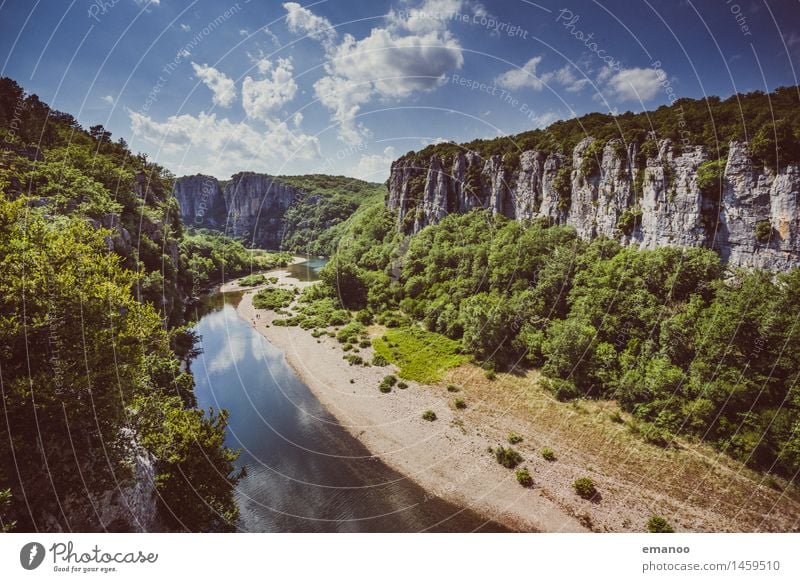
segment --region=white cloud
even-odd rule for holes
[[[102,97],[102,100],[109,104],[113,105],[115,102],[115,100],[113,96],[109,95],[106,95]]]
[[[537,70],[542,60],[542,56],[537,56],[530,59],[522,68],[508,70],[496,78],[495,82],[504,89],[515,90],[526,88],[530,88],[537,91],[547,87],[555,88],[555,86],[559,86],[570,92],[578,92],[590,83],[589,79],[577,77],[573,65],[567,65],[555,71],[538,73]]]
[[[239,30],[239,35],[243,37],[247,37],[249,35],[249,31],[245,28],[243,28]]]
[[[281,45],[280,41],[276,35],[266,26],[265,25],[262,29],[264,33],[268,36],[275,47],[280,47]]]
[[[181,22],[180,27],[184,32],[187,32],[191,30],[191,26],[187,24],[182,23]]]
[[[391,27],[406,30],[415,34],[425,34],[436,31],[445,30],[449,21],[455,16],[463,11],[464,5],[463,0],[425,0],[418,8],[402,9],[398,11],[392,9],[387,16],[387,21]]]
[[[296,112],[292,117],[293,125],[294,123],[295,128],[299,128],[301,126],[303,119],[303,114],[300,112]]]
[[[463,57],[459,43],[446,29],[440,18],[435,25],[423,24],[423,9],[443,15],[452,14],[462,7],[462,0],[427,0],[423,7],[412,13],[390,12],[387,16],[388,28],[373,28],[368,36],[359,40],[347,33],[339,42],[328,20],[292,2],[283,5],[287,12],[287,25],[291,32],[309,34],[321,41],[328,60],[324,67],[327,75],[314,82],[315,94],[322,104],[332,112],[332,121],[339,126],[339,137],[348,144],[357,144],[369,136],[369,131],[355,120],[363,105],[375,98],[397,100],[409,97],[415,92],[432,90],[443,83],[448,71],[463,66]]]
[[[193,62],[191,64],[194,69],[196,75],[213,93],[213,103],[222,107],[230,107],[236,98],[236,90],[233,80],[229,78],[223,73],[212,67],[207,65],[199,65]]]
[[[160,0],[135,0],[136,4],[143,7],[155,6],[159,6],[160,4]]]
[[[361,156],[357,164],[351,171],[351,175],[362,180],[373,182],[383,182],[388,178],[391,164],[397,156],[394,148],[390,146],[385,148],[381,154],[365,154]]]
[[[280,171],[286,163],[319,159],[320,155],[318,138],[290,130],[285,122],[269,121],[266,131],[260,131],[245,123],[234,123],[224,118],[217,118],[216,114],[201,113],[197,116],[187,114],[171,116],[163,123],[153,120],[150,116],[128,110],[133,135],[158,148],[161,155],[182,173],[202,172],[220,176],[227,176],[243,169],[268,168],[272,171]]]
[[[260,72],[269,76],[262,80],[255,80],[249,76],[245,77],[242,87],[242,105],[248,117],[267,120],[272,112],[278,109],[293,99],[298,87],[293,76],[293,66],[291,60],[280,58],[275,65],[266,59],[259,60],[257,66]]]
[[[286,20],[289,31],[296,34],[306,34],[323,42],[324,44],[329,45],[334,41],[337,35],[329,20],[323,17],[317,15],[295,2],[287,2],[282,5],[287,12]]]
[[[658,69],[646,68],[631,68],[620,71],[610,76],[606,73],[607,82],[604,94],[625,101],[647,101],[655,97],[659,90],[661,83],[664,78],[664,72]]]

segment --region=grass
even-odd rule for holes
[[[399,368],[399,377],[428,384],[439,382],[447,370],[460,365],[466,361],[466,356],[459,354],[460,343],[437,333],[426,331],[414,326],[390,329],[381,337],[372,341],[376,353]]]
[[[544,447],[541,452],[542,456],[546,461],[551,462],[555,461],[556,457],[554,451],[550,448],[548,447]]]
[[[673,527],[669,524],[665,518],[658,516],[651,516],[648,520],[646,526],[648,533],[674,533]]]
[[[466,409],[467,405],[464,399],[460,398],[456,398],[454,401],[454,405],[456,409]]]
[[[460,388],[457,386],[453,384],[448,384],[446,388],[448,392],[455,393],[460,391]]]
[[[511,444],[517,444],[523,441],[523,437],[515,432],[514,433],[513,431],[509,433],[507,437],[507,441]]]
[[[422,418],[427,421],[431,422],[437,420],[437,415],[431,410],[427,410],[422,414]]]

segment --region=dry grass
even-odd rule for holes
[[[667,449],[646,443],[630,429],[632,419],[612,401],[593,401],[559,402],[538,385],[538,372],[531,371],[523,375],[501,374],[493,381],[487,380],[480,368],[468,364],[447,371],[439,390],[450,384],[460,385],[471,406],[461,413],[470,425],[477,426],[488,437],[501,444],[511,430],[523,436],[524,440],[518,447],[537,473],[534,479],[544,495],[560,503],[576,517],[589,516],[594,529],[599,531],[644,530],[644,515],[655,513],[664,515],[682,531],[792,531],[800,527],[800,493],[797,488],[764,477],[701,443],[682,441]],[[576,476],[589,475],[597,484],[604,501],[593,506],[576,501],[568,489]],[[538,452],[544,447],[553,448],[557,462],[547,463]]]

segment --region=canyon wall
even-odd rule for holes
[[[488,208],[494,213],[521,220],[543,218],[553,223],[572,226],[585,240],[603,236],[648,249],[664,246],[706,247],[715,249],[730,266],[753,267],[778,271],[800,266],[800,167],[790,166],[776,172],[751,163],[745,144],[732,141],[724,168],[715,188],[698,185],[698,168],[712,159],[702,146],[685,148],[678,154],[669,140],[660,140],[657,154],[638,166],[632,160],[641,159],[634,145],[627,148],[618,140],[611,140],[595,156],[588,153],[594,140],[588,136],[573,149],[571,160],[562,154],[525,151],[512,164],[495,155],[485,158],[466,150],[444,159],[435,154],[421,162],[416,155],[406,155],[393,163],[388,184],[387,206],[398,213],[398,228],[412,234],[452,213],[463,213],[475,208]]]

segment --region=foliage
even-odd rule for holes
[[[266,277],[261,274],[253,274],[242,278],[238,282],[240,286],[252,287],[261,285],[266,283],[267,281]]]
[[[673,527],[669,524],[665,518],[658,516],[653,515],[649,518],[646,525],[647,531],[651,533],[674,533]]]
[[[768,243],[772,238],[773,233],[773,229],[771,223],[767,220],[756,222],[755,229],[755,236],[758,241],[762,243]]]
[[[541,452],[543,459],[549,462],[552,462],[556,460],[556,457],[554,451],[550,448],[548,447],[544,447]]]
[[[523,468],[516,470],[515,474],[517,482],[524,487],[533,487],[533,478],[527,468]]]
[[[364,325],[359,322],[354,321],[347,324],[342,328],[341,328],[337,334],[337,340],[341,343],[356,343],[361,334],[363,334],[365,330]],[[366,345],[361,347],[367,347]]]
[[[382,387],[386,387],[390,388],[394,386],[397,382],[397,377],[393,375],[386,375],[381,382],[380,386]]]
[[[389,362],[383,355],[379,354],[375,354],[372,359],[371,364],[374,366],[386,366],[390,363]]]
[[[456,409],[466,409],[467,407],[466,401],[462,398],[456,398],[454,401],[454,405]]]
[[[452,384],[448,384],[446,388],[447,391],[453,393],[461,391],[459,390],[461,389],[457,386]]]
[[[432,383],[440,380],[443,373],[448,369],[456,366],[465,361],[465,357],[459,354],[459,342],[447,338],[433,332],[429,332],[414,326],[387,331],[382,337],[373,340],[373,344],[376,354],[380,355],[390,362],[398,366],[400,378],[426,383]]]
[[[508,434],[507,439],[508,443],[512,444],[517,444],[523,441],[523,437],[517,433],[512,431]]]
[[[696,174],[697,186],[703,196],[711,200],[716,201],[720,201],[723,184],[723,178],[727,160],[725,159],[718,159],[705,162],[698,167]]]
[[[423,412],[422,417],[424,420],[432,422],[433,421],[437,420],[437,415],[431,410],[427,410]]]
[[[591,478],[587,477],[582,477],[577,479],[573,483],[573,487],[576,493],[581,497],[588,500],[594,500],[598,493],[595,485]]]
[[[292,290],[274,287],[268,287],[257,292],[253,298],[253,305],[256,309],[275,310],[287,307],[291,304],[295,296]]]
[[[513,468],[523,461],[523,459],[519,452],[511,447],[498,446],[493,452],[498,463],[509,469]]]

